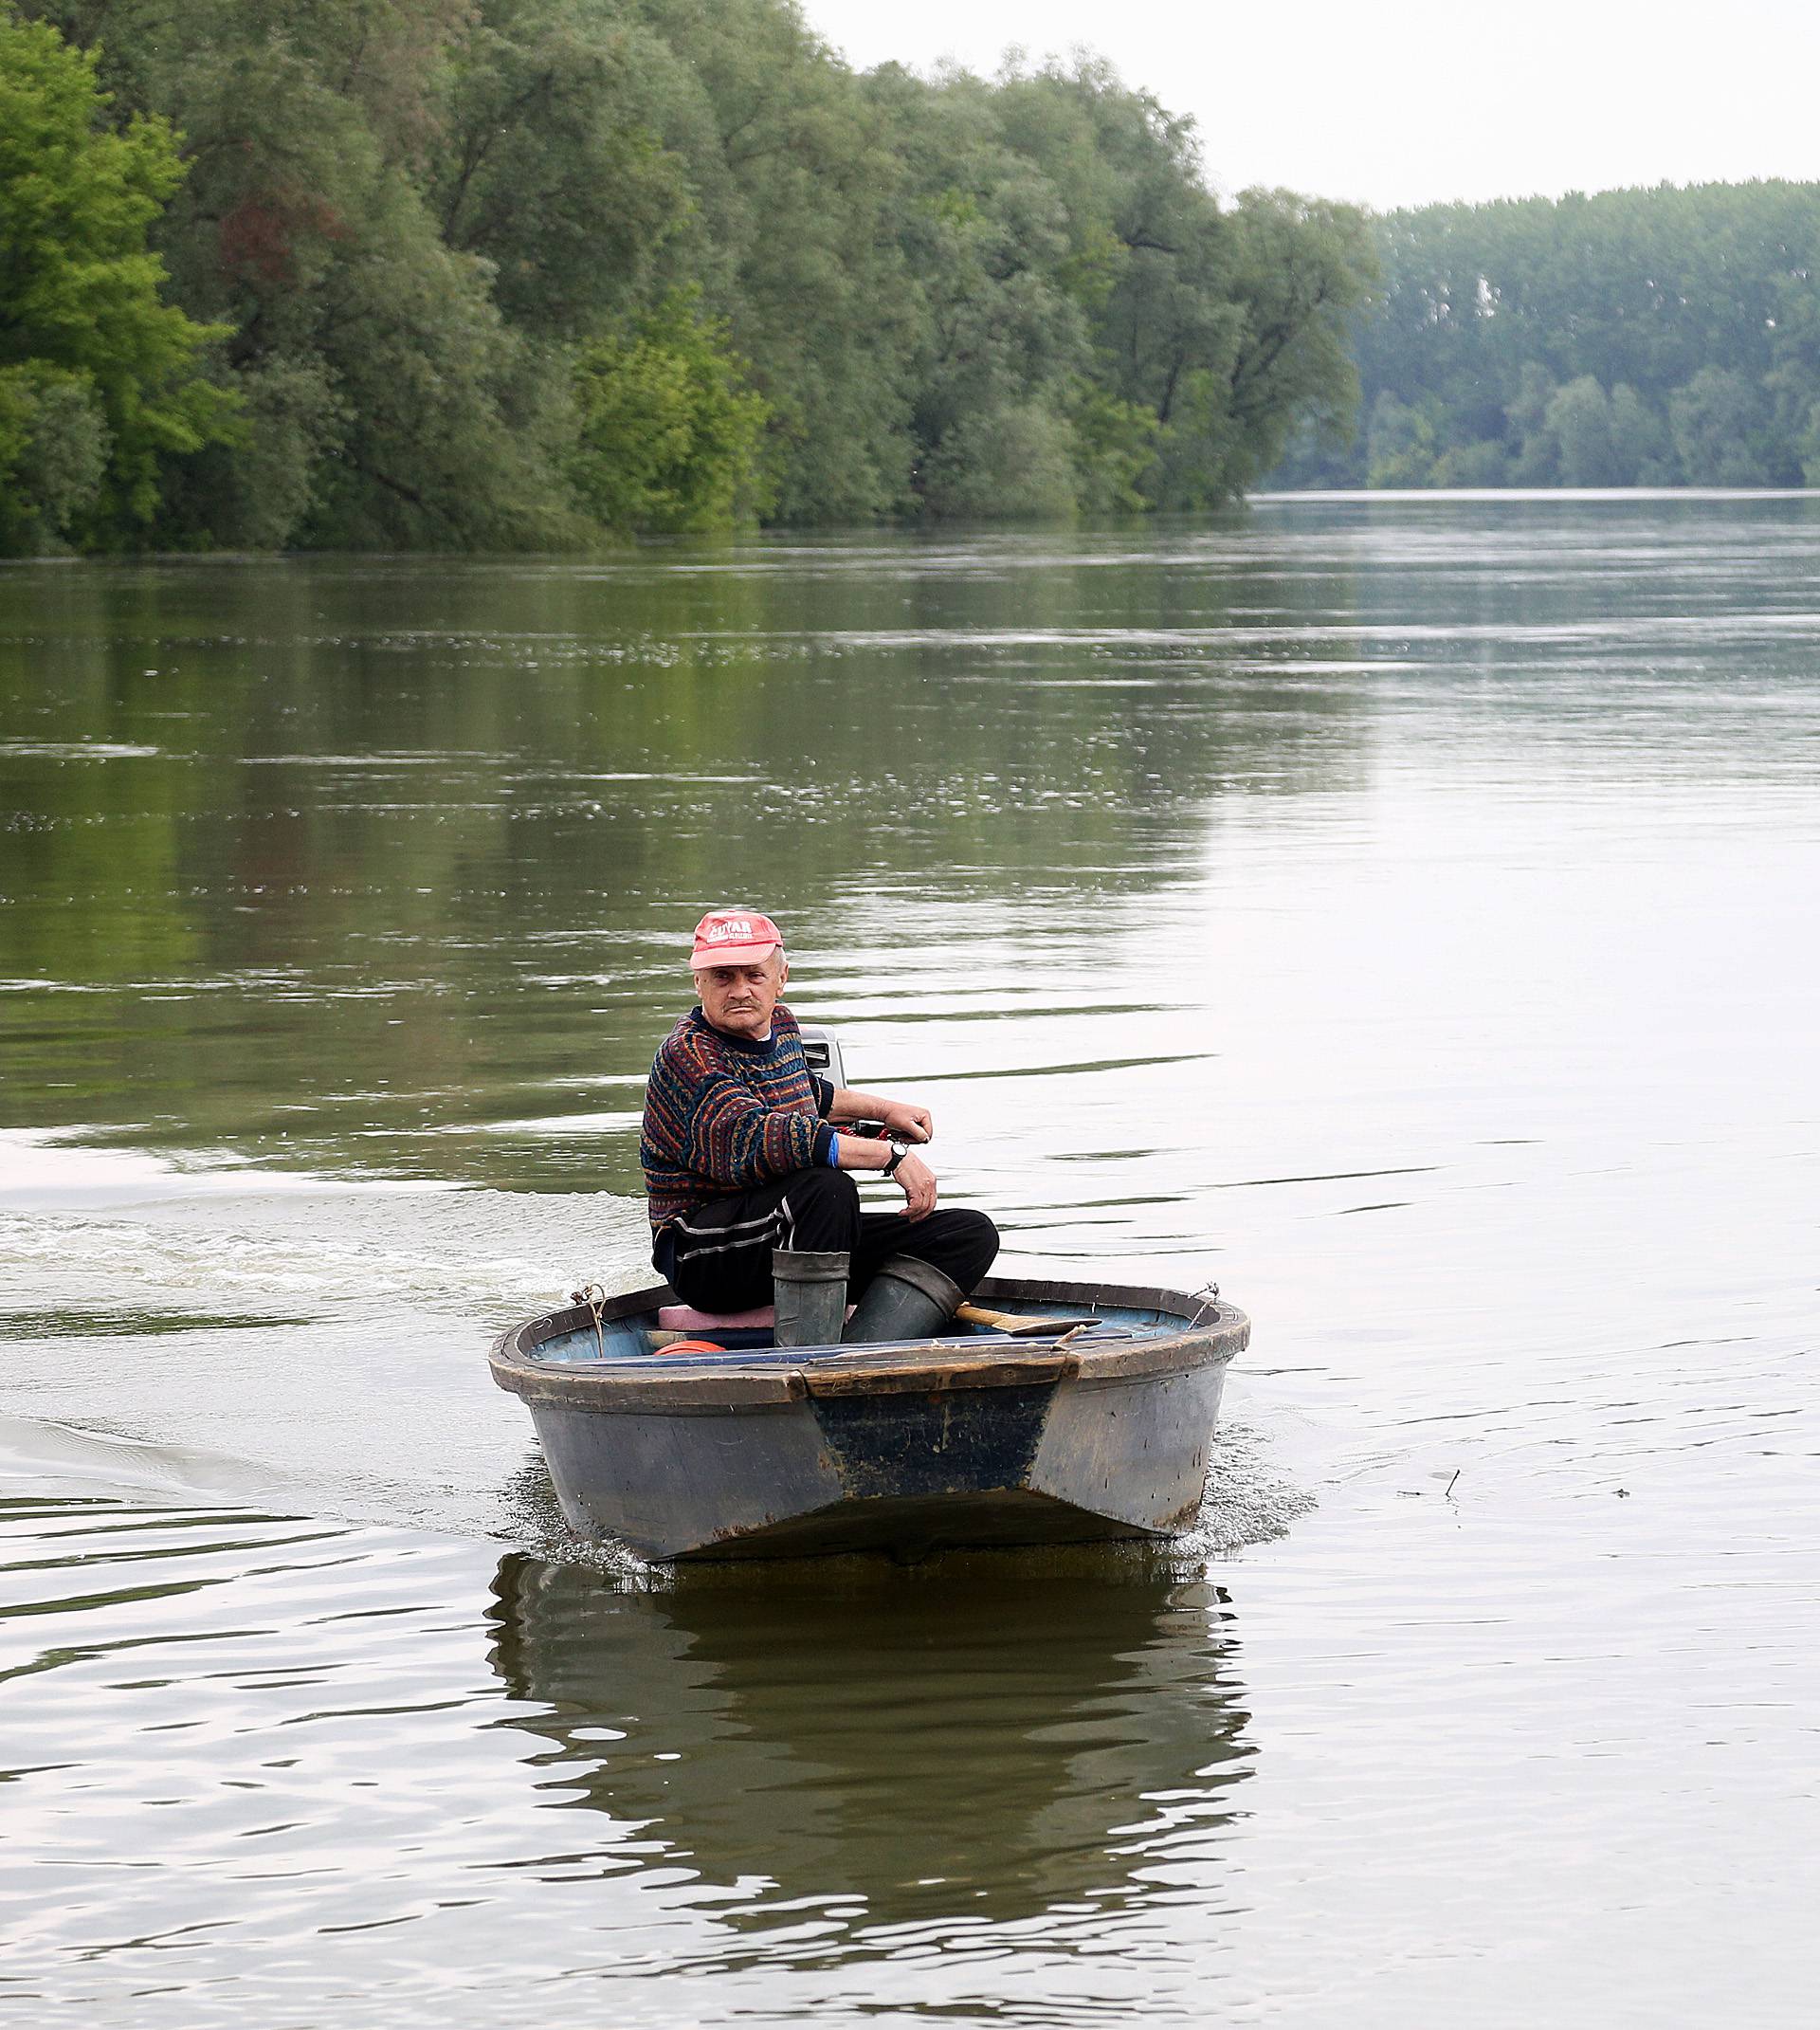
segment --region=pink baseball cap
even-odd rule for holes
[[[758,963],[782,947],[783,940],[777,927],[768,916],[749,910],[726,909],[708,912],[696,927],[690,964],[693,972],[715,966],[741,966]]]

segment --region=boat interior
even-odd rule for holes
[[[521,1357],[542,1366],[596,1366],[659,1358],[678,1369],[723,1364],[734,1355],[741,1365],[763,1366],[845,1359],[861,1353],[874,1357],[897,1352],[926,1355],[933,1346],[1051,1351],[1062,1340],[1083,1351],[1180,1333],[1186,1320],[1156,1308],[1106,1305],[1067,1308],[1053,1335],[959,1320],[937,1338],[906,1342],[778,1349],[769,1318],[757,1313],[736,1314],[737,1322],[690,1311],[686,1327],[664,1321],[676,1318],[678,1307],[657,1307],[617,1318],[586,1316],[583,1322],[519,1349]],[[1028,1320],[1030,1327],[1058,1308],[995,1299],[1004,1314]]]

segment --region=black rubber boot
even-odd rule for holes
[[[965,1292],[943,1272],[919,1258],[900,1254],[887,1258],[865,1289],[846,1330],[845,1341],[849,1344],[905,1341],[930,1338],[948,1321],[965,1298]]]
[[[804,1347],[838,1344],[842,1338],[850,1256],[846,1251],[791,1251],[777,1248],[772,1254],[775,1315],[774,1342],[778,1347]]]

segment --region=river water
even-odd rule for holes
[[[656,549],[607,563],[342,559],[8,566],[0,592],[0,2016],[123,2025],[857,2024],[1792,2025],[1812,2021],[1820,1872],[1820,500],[1634,496],[1267,500],[1223,525],[936,539],[878,535]],[[693,918],[725,900],[770,907],[792,941],[792,1006],[839,1029],[852,1081],[930,1103],[944,1192],[998,1218],[1009,1267],[1221,1287],[1254,1316],[1202,1523],[1176,1546],[665,1574],[565,1545],[522,1410],[485,1380],[488,1336],[587,1278],[642,1279],[635,1121],[650,1049],[685,998]]]

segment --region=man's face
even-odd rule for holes
[[[780,952],[774,952],[764,962],[739,966],[718,966],[696,971],[693,976],[704,1015],[711,1026],[724,1033],[753,1040],[762,1040],[769,1034],[773,1013],[788,977],[788,965]]]

